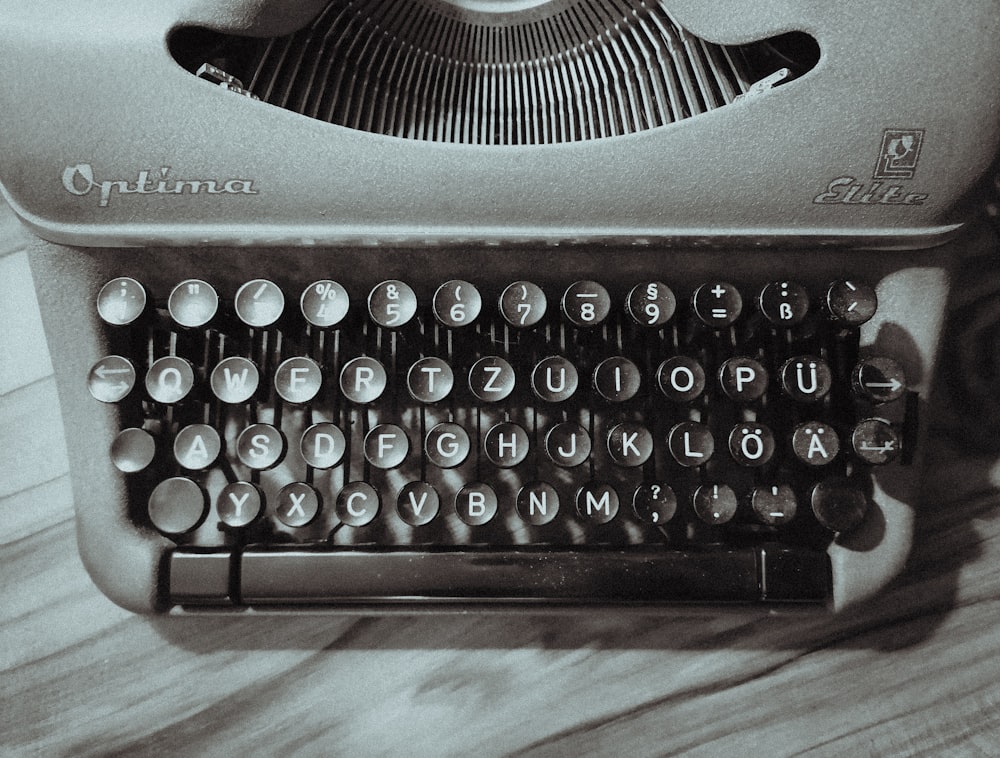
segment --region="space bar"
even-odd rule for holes
[[[757,551],[748,549],[701,552],[657,549],[476,549],[423,551],[409,549],[377,550],[355,549],[320,550],[247,548],[241,556],[241,603],[249,605],[280,604],[316,604],[320,605],[481,603],[486,604],[607,604],[620,603],[755,602],[761,600]]]

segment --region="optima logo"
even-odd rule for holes
[[[210,179],[175,179],[170,176],[170,167],[162,167],[156,172],[149,170],[140,170],[135,179],[126,180],[122,179],[103,180],[95,177],[94,170],[90,164],[83,163],[67,167],[62,174],[62,183],[67,192],[77,196],[86,196],[96,189],[99,195],[98,207],[107,207],[113,195],[146,194],[169,195],[214,195],[229,194],[258,195],[253,180],[237,178],[224,180]]]

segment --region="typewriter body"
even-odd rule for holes
[[[932,383],[952,268],[995,242],[976,218],[976,188],[996,158],[1000,131],[997,3],[814,2],[499,0],[199,0],[82,2],[67,8],[2,0],[0,130],[6,142],[0,181],[6,199],[36,237],[29,253],[61,394],[83,562],[107,596],[136,612],[189,611],[591,609],[844,607],[876,593],[900,571],[908,555],[921,484],[921,407]]]

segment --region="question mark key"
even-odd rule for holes
[[[636,516],[641,522],[657,526],[664,525],[672,519],[677,509],[677,498],[671,487],[661,483],[643,484],[636,489],[633,498],[633,509]]]

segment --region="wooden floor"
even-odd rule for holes
[[[14,221],[0,212],[0,534],[0,754],[9,755],[155,754],[160,755],[500,755],[775,755],[1000,754],[1000,470],[994,457],[958,453],[963,438],[934,437],[929,444],[933,472],[910,565],[898,583],[876,601],[846,615],[749,619],[737,616],[425,617],[353,618],[323,617],[152,619],[134,616],[112,605],[92,586],[77,556],[63,436],[52,374],[28,266]]]

